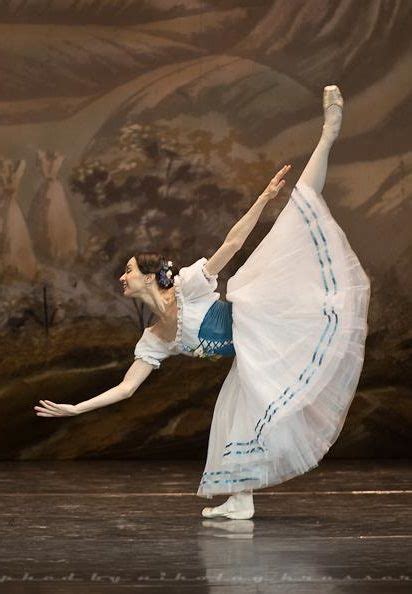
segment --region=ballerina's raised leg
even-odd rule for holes
[[[324,117],[324,123],[320,139],[298,181],[304,182],[309,186],[313,188],[317,193],[321,193],[325,184],[328,162],[329,153],[333,144],[337,137],[341,128],[343,105],[343,99],[339,89],[335,84],[324,87],[323,99]]]
[[[323,98],[324,122],[320,139],[299,179],[314,189],[317,193],[321,193],[325,183],[330,150],[339,133],[341,126],[343,106],[343,99],[339,89],[335,84],[324,87]],[[253,490],[249,489],[232,494],[222,505],[214,507],[207,507],[202,510],[203,517],[212,517],[221,516],[233,519],[248,519],[254,516]]]

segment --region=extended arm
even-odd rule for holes
[[[45,400],[39,400],[41,406],[34,407],[38,416],[52,417],[61,416],[72,416],[109,405],[132,396],[136,390],[147,377],[153,369],[152,365],[141,359],[136,359],[126,373],[121,383],[116,386],[97,396],[74,405],[60,404]]]
[[[284,177],[291,167],[291,165],[286,165],[278,172],[252,206],[247,212],[232,228],[227,235],[223,243],[217,251],[208,260],[204,270],[210,274],[218,274],[221,270],[241,247],[256,224],[265,205],[276,196],[285,183]]]

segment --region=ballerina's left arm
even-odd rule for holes
[[[220,248],[210,257],[205,265],[206,272],[212,275],[218,274],[234,255],[242,246],[248,236],[256,224],[263,209],[267,202],[277,196],[279,192],[285,184],[284,176],[290,171],[291,165],[285,165],[272,179],[266,188],[247,212],[232,228],[229,232]]]
[[[114,387],[97,396],[74,405],[69,404],[57,403],[47,400],[40,400],[38,405],[34,407],[37,416],[48,417],[73,416],[88,412],[92,410],[106,406],[131,397],[137,389],[153,370],[152,364],[145,361],[140,358],[133,362],[127,371],[121,383]]]

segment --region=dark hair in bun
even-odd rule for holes
[[[144,274],[154,273],[156,276],[156,280],[159,287],[163,289],[168,288],[174,285],[174,277],[178,274],[179,270],[171,260],[167,260],[164,256],[156,252],[139,252],[135,257],[140,271]]]

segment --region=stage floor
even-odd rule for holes
[[[128,592],[216,594],[245,593],[383,593],[412,592],[412,464],[408,461],[324,461],[313,471],[279,485],[255,492],[255,517],[250,520],[205,519],[201,515],[201,508],[221,504],[227,497],[200,498],[195,495],[203,468],[203,462],[93,461],[67,462],[0,462],[0,485],[1,513],[0,590],[12,594],[84,592],[90,594]]]

